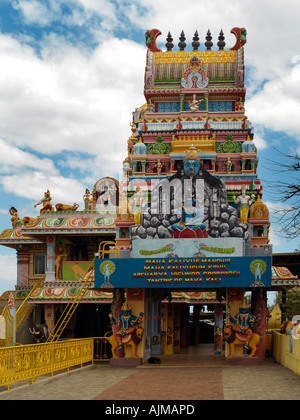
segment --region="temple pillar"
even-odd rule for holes
[[[112,311],[112,315],[115,320],[116,320],[120,317],[121,313],[121,309],[123,304],[125,300],[124,293],[124,289],[114,289],[113,292],[113,302],[111,307]],[[114,335],[117,333],[118,329],[118,324],[113,322],[112,327],[112,331]],[[122,350],[116,350],[116,353],[118,357],[124,357],[124,348],[120,349]]]
[[[215,354],[222,354],[222,345],[223,317],[223,306],[220,302],[219,304],[215,304],[214,324],[215,324],[214,336],[215,350]]]
[[[206,92],[204,93],[205,107],[205,111],[208,111],[208,96],[209,96],[208,92]]]
[[[184,111],[184,100],[185,94],[180,94],[180,110],[183,111]]]
[[[54,304],[45,304],[45,321],[51,333],[54,329],[55,323],[55,315]]]
[[[189,333],[188,329],[189,323],[189,305],[184,305],[182,310],[181,313],[181,326],[180,339],[181,343],[180,344],[181,348],[185,348],[188,346],[189,342]]]
[[[135,288],[133,289],[127,289],[126,297],[126,301],[131,309],[134,316],[138,317],[141,313],[146,314],[146,296],[145,289],[139,288]],[[137,356],[141,359],[145,359],[145,316],[141,324],[139,324],[144,330],[142,341],[137,345]],[[129,358],[132,357],[132,350],[131,345],[127,346],[125,344],[125,358]]]
[[[26,246],[20,245],[17,250],[17,285],[22,286],[26,286],[30,283],[28,283],[29,277],[29,250]]]
[[[257,347],[255,354],[260,360],[265,360],[266,336],[266,326],[267,304],[267,294],[264,288],[256,288],[252,291],[251,308],[251,314],[256,316],[256,321],[253,327],[252,331],[260,336],[260,342]]]
[[[146,361],[153,355],[157,354],[161,354],[161,300],[153,300],[151,292],[151,289],[146,289],[147,293],[146,300],[146,344],[145,355]]]
[[[56,279],[55,272],[55,236],[53,235],[48,235],[46,241],[47,248],[46,269],[46,281],[53,281]]]
[[[227,313],[226,325],[234,325],[230,320],[230,316],[233,317],[238,313],[244,299],[244,288],[226,288],[226,315]],[[234,349],[234,357],[243,357],[244,349],[244,345],[236,345]],[[228,357],[230,353],[229,344],[226,342],[225,349],[225,356]]]
[[[197,346],[199,343],[199,326],[200,310],[200,306],[198,305],[194,305],[193,308],[193,345]]]

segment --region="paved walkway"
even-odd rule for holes
[[[236,366],[226,365],[224,357],[216,356],[196,361],[195,356],[174,355],[176,356],[163,356],[161,365],[145,365],[135,368],[115,368],[106,364],[100,365],[91,365],[71,372],[58,375],[53,378],[40,378],[32,385],[16,386],[10,391],[0,392],[0,400],[105,400],[108,407],[117,401],[124,400],[146,401],[161,400],[195,401],[206,400],[300,400],[300,377],[272,360],[261,362],[257,365],[243,366]]]

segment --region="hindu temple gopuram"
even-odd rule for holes
[[[200,41],[197,30],[189,44],[182,31],[177,44],[168,32],[164,51],[158,48],[157,40],[161,33],[155,29],[146,31],[146,56],[144,82],[145,104],[138,104],[132,115],[127,142],[128,153],[123,162],[123,178],[118,180],[110,176],[99,179],[83,192],[82,203],[57,203],[52,191],[41,191],[41,199],[36,205],[41,209],[38,217],[22,216],[14,206],[10,210],[12,226],[0,233],[0,245],[16,249],[18,264],[16,287],[10,298],[19,306],[26,301],[28,309],[17,330],[17,341],[25,345],[39,338],[49,339],[107,336],[111,345],[111,363],[132,365],[146,362],[152,356],[178,353],[187,346],[211,341],[211,352],[215,357],[264,359],[266,346],[267,291],[277,290],[284,285],[298,284],[297,279],[287,270],[272,267],[272,246],[269,242],[269,211],[263,200],[263,188],[257,174],[258,161],[254,138],[254,129],[245,112],[245,77],[244,54],[247,31],[243,28],[233,28],[231,32],[237,37],[234,45],[227,48],[223,31],[213,41],[210,31]],[[210,324],[201,322],[204,306],[210,315]]]

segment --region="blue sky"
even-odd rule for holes
[[[0,0],[0,231],[10,227],[9,209],[12,204],[18,209],[21,217],[38,215],[39,210],[32,207],[41,199],[45,190],[49,187],[54,202],[77,203],[83,208],[82,198],[85,188],[92,189],[95,182],[104,175],[118,177],[126,151],[127,140],[131,133],[129,124],[133,110],[144,103],[143,88],[146,48],[144,44],[144,34],[147,29],[158,28],[162,33],[158,40],[162,50],[169,30],[177,45],[181,30],[185,31],[187,43],[191,42],[195,30],[198,30],[202,47],[209,27],[215,45],[221,28],[225,33],[226,48],[233,46],[236,38],[229,31],[236,26],[246,28],[248,34],[245,49],[246,77],[246,113],[255,128],[255,140],[260,160],[258,174],[264,186],[263,201],[267,203],[271,212],[279,205],[268,191],[265,182],[275,178],[265,159],[278,160],[274,147],[284,152],[300,151],[300,66],[299,27],[300,4],[298,0],[290,0],[287,7],[282,8],[282,0],[233,0],[191,1],[167,0],[162,1],[53,0]],[[14,288],[16,268],[15,251],[0,246],[0,292]],[[273,223],[270,233],[275,252],[290,252],[299,246],[300,238],[288,241],[278,235],[279,226]]]

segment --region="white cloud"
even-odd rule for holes
[[[42,170],[48,173],[56,174],[57,172],[53,163],[50,159],[44,158],[40,159],[33,154],[24,151],[7,143],[7,142],[0,138],[0,148],[1,152],[0,157],[0,174],[1,174],[13,171],[22,172],[26,168],[32,168],[36,170]]]
[[[5,254],[1,253],[0,256],[0,268],[1,266],[0,275],[0,297],[3,292],[10,290],[13,291],[17,282],[17,263],[16,258],[15,251],[11,251],[11,255],[9,254]]]
[[[32,149],[43,153],[54,154],[63,150],[84,151],[96,154],[123,149],[130,134],[129,122],[134,108],[144,102],[142,94],[145,48],[131,41],[111,39],[112,47],[108,48],[102,43],[89,56],[68,44],[61,43],[59,48],[55,43],[46,45],[42,53],[43,59],[38,58],[30,47],[22,47],[17,41],[2,35],[0,39],[0,59],[3,64],[0,76],[0,110],[2,117],[0,121],[0,132],[3,138],[8,138],[15,144],[22,147],[29,145]],[[131,60],[134,55],[136,60]]]
[[[254,139],[254,143],[258,150],[262,150],[267,148],[268,146],[267,142],[265,139],[265,137],[263,127],[255,126],[255,132]]]
[[[36,23],[42,26],[47,25],[52,21],[52,15],[46,5],[36,0],[15,0],[12,4],[14,8],[20,10],[23,15],[25,23],[28,24]]]
[[[12,186],[14,190],[14,194],[19,197],[23,197],[38,201],[43,197],[44,192],[49,188],[52,198],[52,204],[61,203],[72,203],[77,200],[81,204],[83,194],[86,186],[79,181],[73,178],[68,178],[56,175],[52,175],[46,172],[28,170],[23,172],[21,178],[19,174],[2,176],[1,178],[1,182],[6,192],[11,192]]]
[[[276,78],[266,83],[260,91],[254,95],[251,99],[247,101],[247,109],[254,124],[259,124],[276,131],[283,131],[298,135],[300,140],[300,122],[299,118],[300,112],[300,64],[298,64],[294,67],[288,70],[284,76]]]

